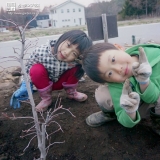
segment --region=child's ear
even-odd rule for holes
[[[74,62],[76,62],[82,65],[82,60],[78,58],[74,60],[76,61]]]
[[[83,55],[81,55],[83,54],[79,55],[79,59],[82,60],[83,59]]]
[[[117,49],[125,51],[125,48],[118,44],[114,44],[114,45]]]

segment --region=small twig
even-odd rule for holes
[[[11,58],[18,58],[15,56],[3,57],[0,56],[0,59]]]
[[[62,108],[62,105],[60,106],[59,107],[54,109],[51,113],[50,116],[51,117],[54,113]]]
[[[19,60],[16,56],[11,56],[7,57],[0,57],[2,59],[8,58],[6,59],[12,58],[16,60],[16,61]],[[11,60],[9,60],[7,61],[11,61]],[[12,60],[12,62],[13,61],[15,60]]]
[[[32,48],[37,46],[38,42],[38,38],[36,41],[35,39],[35,44],[32,42],[31,41],[29,42],[28,43],[25,47],[25,50]],[[34,44],[34,45],[33,46],[33,44]]]
[[[76,116],[72,114],[70,110],[62,107],[62,109],[68,111],[73,117],[77,117]]]
[[[45,119],[43,115],[43,112],[39,112],[41,116],[45,123]]]
[[[26,147],[23,151],[24,153],[25,151],[29,146],[31,142],[37,135],[33,136],[35,137],[31,137],[33,138],[31,139]]]
[[[23,136],[20,136],[20,138],[23,138],[29,136],[33,134],[36,134],[36,132],[32,132],[32,133],[27,134]]]
[[[61,103],[61,98],[59,98],[59,102],[58,107],[62,106],[60,105]]]
[[[63,132],[64,132],[59,124],[59,123],[56,122],[56,121],[52,121],[49,123],[56,123],[59,127],[59,129]]]
[[[53,115],[44,122],[47,124],[54,118],[59,116],[60,115],[64,114],[64,112],[60,113],[58,113],[54,115]]]
[[[10,119],[11,119],[7,114],[2,112],[2,114],[5,118]]]
[[[29,54],[27,53],[29,49],[34,48],[38,45],[36,43],[35,45],[30,47],[26,49],[24,55],[25,55]]]
[[[57,105],[59,98],[60,94],[59,93],[55,104],[54,111],[57,107]]]
[[[23,124],[28,125],[34,123],[34,121],[33,121],[29,123],[25,123]]]
[[[13,46],[14,53],[15,53],[19,55],[16,51],[17,50],[21,50],[18,48],[14,48]]]
[[[60,128],[55,131],[49,134],[48,137],[57,132],[61,130]]]
[[[45,131],[47,141],[49,136],[46,129]]]
[[[30,132],[33,128],[35,128],[35,125],[33,126],[27,130],[22,130],[22,132],[26,132],[26,133]],[[34,130],[35,130],[36,129],[34,129]]]
[[[30,131],[28,131],[29,132],[33,132],[37,130],[35,129],[30,129]],[[22,130],[23,133],[27,133],[27,132],[27,130],[25,131]]]
[[[15,117],[13,112],[13,117],[9,117],[6,113],[2,113],[3,116],[7,118],[12,120],[21,119],[35,119],[32,117]]]
[[[1,64],[4,63],[12,61],[16,61],[17,63],[17,60],[9,60],[1,62]]]
[[[49,150],[49,147],[55,144],[65,143],[65,141],[61,142],[55,142],[51,144],[50,143],[46,149],[47,150]]]
[[[33,18],[29,21],[28,22],[25,26],[23,30],[23,33],[29,24],[31,22],[38,16],[39,12],[37,12]]]

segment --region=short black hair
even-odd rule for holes
[[[99,64],[99,60],[103,52],[107,50],[118,50],[113,44],[107,43],[98,43],[92,46],[87,50],[84,52],[82,60],[82,65],[84,70],[89,77],[94,81],[100,83],[105,83],[106,81],[101,78],[101,74],[98,68]]]
[[[58,48],[59,45],[63,42],[67,40],[70,41],[71,44],[78,45],[77,48],[79,51],[81,55],[83,51],[84,53],[84,50],[88,48],[92,45],[92,41],[90,37],[88,37],[86,33],[81,30],[72,30],[67,32],[66,32],[60,36],[58,40],[54,46],[54,53],[57,54]]]

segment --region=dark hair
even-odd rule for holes
[[[113,44],[107,43],[98,43],[92,46],[87,50],[85,51],[83,55],[82,62],[83,68],[88,76],[94,81],[100,83],[105,83],[106,81],[101,78],[101,74],[98,68],[99,64],[99,60],[103,52],[107,50],[118,50]]]
[[[54,46],[54,51],[56,55],[58,48],[58,47],[60,44],[66,40],[70,41],[71,44],[77,45],[77,48],[79,51],[81,55],[85,50],[91,46],[92,46],[92,40],[88,37],[86,33],[80,30],[72,30],[67,32],[66,32],[60,36],[60,37]],[[77,74],[75,74],[77,78],[81,78],[84,74],[84,69],[83,71],[82,66],[81,64],[77,65],[79,66],[79,68],[76,73]]]

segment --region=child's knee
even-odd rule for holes
[[[30,69],[30,76],[32,77],[35,76],[33,77],[37,76],[35,77],[40,77],[46,74],[48,74],[47,71],[43,65],[39,63],[40,64],[34,64]]]
[[[107,86],[105,85],[101,85],[103,86],[99,86],[97,90],[96,88],[95,94],[95,98],[99,106],[102,107],[107,110],[113,110],[114,109],[113,106],[112,99],[110,95],[110,93]]]

